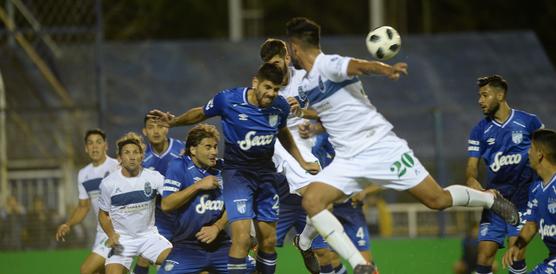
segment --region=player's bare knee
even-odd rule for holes
[[[306,191],[303,197],[302,202],[302,206],[310,216],[312,216],[318,213],[326,208],[326,205],[322,203],[318,193],[316,193],[313,191]]]
[[[486,252],[479,252],[477,256],[477,263],[480,265],[490,265],[493,263],[494,259],[494,255]]]
[[[259,244],[258,248],[262,250],[263,252],[268,253],[273,253],[275,249],[276,243],[276,237],[274,236],[268,236],[270,237],[266,237],[262,242],[259,242]]]
[[[235,231],[232,234],[232,245],[237,245],[235,246],[241,247],[242,250],[247,250],[250,248],[251,242],[251,238],[249,233],[247,232],[239,231],[241,232]]]

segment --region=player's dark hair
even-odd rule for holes
[[[263,63],[265,64],[261,65],[256,74],[255,77],[260,81],[268,80],[272,82],[273,84],[277,85],[281,85],[283,81],[285,72],[284,73],[283,69],[273,64],[267,63]]]
[[[539,129],[533,133],[532,138],[532,142],[534,142],[536,146],[538,146],[545,156],[550,163],[556,164],[556,131],[548,129]]]
[[[313,47],[320,48],[320,26],[316,23],[304,17],[296,17],[289,20],[286,24],[286,33],[289,39],[296,39],[303,43],[302,44],[306,46],[308,45]]]
[[[267,62],[275,56],[279,56],[281,58],[285,58],[287,52],[286,47],[286,45],[284,41],[277,39],[269,38],[261,45],[260,50],[260,56],[263,62]]]
[[[124,146],[128,144],[133,144],[139,147],[141,154],[145,149],[145,145],[141,136],[134,132],[128,132],[128,133],[121,137],[116,143],[117,151],[117,155],[121,155],[121,152]]]
[[[508,88],[507,82],[506,81],[502,76],[498,75],[493,75],[491,76],[487,76],[478,78],[477,80],[477,84],[479,88],[489,85],[489,86],[503,90],[504,94],[505,95],[506,95]]]
[[[96,129],[90,129],[86,131],[84,138],[86,144],[89,137],[89,136],[93,135],[97,135],[101,136],[104,141],[106,141],[106,135],[104,131],[98,128],[94,128]]]
[[[148,120],[153,119],[149,117],[148,114],[149,113],[145,114],[144,119],[144,127],[146,127],[146,124]]]
[[[218,142],[220,137],[219,133],[217,129],[214,125],[204,124],[205,123],[197,125],[189,131],[186,139],[185,150],[185,154],[191,156],[191,147],[195,147],[201,143],[203,139],[208,138],[213,138]]]

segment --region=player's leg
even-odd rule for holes
[[[346,197],[344,193],[331,185],[320,182],[312,182],[306,189],[304,193],[302,204],[308,215],[313,225],[328,244],[343,258],[347,260],[353,267],[368,264],[345,233],[342,225],[332,213],[327,208],[329,205]],[[327,168],[332,167],[333,164]]]
[[[322,274],[335,273],[333,264],[332,263],[332,254],[330,253],[333,253],[330,249],[326,248],[313,248],[312,250],[314,253],[318,261],[320,268],[320,273]]]
[[[80,268],[80,273],[83,274],[104,273],[104,269],[105,259],[104,257],[94,252],[93,252],[91,253],[90,253],[82,264]]]
[[[166,259],[170,253],[173,247],[171,243],[167,239],[161,235],[157,233],[153,233],[146,236],[141,242],[139,246],[138,253],[148,261],[158,265],[161,265]]]
[[[247,255],[251,244],[250,232],[251,228],[251,219],[244,219],[242,220],[238,220],[234,221],[230,224],[231,232],[232,243],[231,247],[229,251],[229,256],[235,258],[242,258],[242,264],[244,264],[244,259]],[[260,249],[260,242],[258,247]]]
[[[128,267],[127,269],[124,265],[117,263],[111,263],[106,265],[106,274],[124,274],[128,272]]]
[[[308,226],[309,219],[305,212],[299,203],[296,216],[295,223],[295,229],[296,233],[302,231],[302,233],[295,236],[293,240],[293,244],[300,252],[304,262],[306,269],[311,273],[327,273],[327,269],[326,265],[321,264],[327,262],[323,259],[322,263],[318,258],[316,253],[314,252],[315,246],[320,244],[322,246],[317,246],[316,249],[320,249],[322,247],[326,248],[328,247],[324,242],[321,237],[317,237],[319,232],[311,225]],[[312,228],[314,235],[307,235],[308,228]],[[302,238],[307,239],[304,241],[305,245],[300,244]],[[280,210],[280,219],[282,216],[282,207]],[[332,266],[328,266],[329,269]]]
[[[256,268],[259,273],[274,273],[276,268],[277,255],[275,250],[276,242],[276,222],[256,221],[254,222],[256,231],[258,244],[256,262],[257,260]]]
[[[140,256],[137,259],[136,264],[133,270],[134,274],[147,274],[149,271],[150,262],[144,258]]]
[[[524,248],[518,251],[520,252],[517,255],[517,260],[514,261],[512,265],[509,266],[509,272],[513,274],[517,274],[526,273],[527,268],[525,259],[526,249],[527,248]],[[513,237],[509,237],[508,242],[509,242],[509,246],[512,246],[515,242],[517,240],[517,236],[511,236]]]

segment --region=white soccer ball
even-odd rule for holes
[[[369,32],[366,41],[366,45],[369,51],[373,57],[379,60],[387,60],[393,57],[400,51],[401,45],[401,38],[398,32],[393,28],[389,26],[383,26]]]

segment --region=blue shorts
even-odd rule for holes
[[[333,210],[334,214],[342,224],[344,228],[345,232],[359,251],[366,251],[370,249],[370,236],[365,218],[361,206],[352,207],[351,205],[341,204],[335,206]]]
[[[275,222],[278,220],[279,206],[279,197],[276,186],[276,173],[269,171],[258,171],[246,169],[227,169],[222,172],[223,182],[223,195],[229,222],[233,222],[238,220],[251,219],[267,222]]]
[[[543,262],[543,263],[537,265],[530,273],[531,274],[541,274],[552,273],[556,273],[556,258],[555,256],[547,258]]]
[[[279,219],[277,223],[276,231],[277,239],[276,246],[281,247],[283,246],[284,239],[288,231],[292,228],[294,228],[297,234],[301,233],[306,223],[306,214],[301,205],[296,206],[294,205],[281,205]],[[320,235],[313,240],[311,248],[314,249],[328,248],[328,246]]]
[[[203,271],[208,271],[211,273],[228,273],[227,264],[228,266],[228,254],[230,247],[229,243],[214,250],[207,250],[196,247],[185,246],[181,245],[174,246],[171,252],[165,261],[158,270],[157,274],[190,274],[199,273]],[[255,270],[255,261],[249,257],[246,259],[247,265],[247,273],[253,273]]]
[[[524,223],[524,219],[518,226],[514,226],[506,223],[503,218],[496,214],[490,210],[484,208],[480,222],[478,240],[481,241],[489,241],[496,242],[499,246],[499,248],[503,248],[506,237],[517,237],[521,228]],[[524,213],[520,211],[519,215],[521,216]]]

